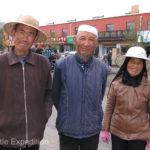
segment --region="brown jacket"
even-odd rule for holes
[[[121,82],[121,78],[117,80],[114,81],[111,86],[109,93],[106,107],[102,124],[102,130],[108,131],[122,139],[128,140],[132,140],[136,139],[141,140],[146,140],[150,139],[150,124],[149,120],[150,106],[150,83],[147,79],[146,77],[143,77],[141,84],[139,87],[135,87],[125,85]]]
[[[51,87],[52,81],[50,71],[50,65],[47,59],[41,55],[37,54],[31,52],[28,59],[24,65],[22,65],[17,57],[12,50],[6,54],[0,55],[0,141],[1,139],[0,145],[7,147],[23,147],[26,145],[32,146],[31,145],[39,144],[38,142],[42,139],[46,123],[51,114],[52,107],[51,94]]]

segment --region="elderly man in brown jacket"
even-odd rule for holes
[[[50,116],[52,108],[51,93],[51,82],[50,65],[48,61],[44,56],[34,53],[32,53],[30,48],[34,42],[38,42],[45,41],[46,37],[44,33],[38,29],[39,25],[37,20],[31,16],[20,16],[16,22],[12,22],[4,24],[4,29],[6,33],[10,34],[14,40],[15,46],[6,54],[0,55],[0,142],[0,150],[10,149],[14,149],[18,150],[22,149],[37,150],[39,149],[39,143],[43,136],[44,131],[45,127],[47,121]]]

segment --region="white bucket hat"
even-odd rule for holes
[[[12,35],[12,31],[14,28],[16,24],[21,24],[26,25],[35,29],[38,30],[38,38],[37,42],[42,42],[46,41],[46,37],[47,38],[45,34],[41,31],[39,29],[39,23],[34,17],[27,15],[25,16],[19,16],[16,22],[9,22],[4,25],[4,29],[7,34]]]
[[[144,48],[136,46],[129,48],[125,56],[126,57],[133,57],[143,59],[148,60],[146,52]]]
[[[134,47],[129,48],[125,55],[121,55],[116,58],[116,65],[118,65],[120,67],[123,63],[126,57],[131,57],[138,58],[146,60],[150,60],[150,59],[147,58],[147,56],[146,52],[144,48],[138,46],[134,46]],[[150,69],[150,62],[148,61],[146,61],[147,68]]]

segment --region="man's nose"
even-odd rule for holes
[[[23,38],[24,41],[27,41],[28,37],[28,34],[26,33],[24,33]]]
[[[86,47],[89,43],[88,39],[87,39],[84,41],[84,45],[86,45]]]

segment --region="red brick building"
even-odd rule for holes
[[[43,26],[39,28],[46,33],[48,38],[48,40],[45,44],[51,44],[55,47],[53,48],[58,48],[61,52],[74,50],[76,49],[74,45],[73,44],[73,37],[76,35],[79,25],[84,24],[86,24],[91,25],[96,27],[99,33],[99,42],[97,48],[95,52],[97,56],[103,57],[108,51],[113,49],[114,48],[118,48],[120,52],[124,52],[130,45],[130,44],[129,40],[125,40],[126,35],[130,36],[131,32],[131,31],[135,30],[137,35],[140,30],[140,34],[145,43],[147,43],[150,45],[150,13],[140,13],[142,14],[136,13],[138,14],[129,14],[124,16],[120,16],[105,18],[102,15],[101,18],[96,18],[96,17],[90,20],[79,21],[73,20],[67,23],[58,24],[54,24]],[[11,46],[13,45],[13,42],[11,37],[5,34],[5,43]],[[150,53],[150,46],[145,48],[147,48],[148,53]]]
[[[60,50],[62,51],[67,50],[71,50],[75,49],[73,45],[73,36],[76,35],[78,27],[82,24],[86,24],[94,26],[98,29],[99,35],[99,44],[97,50],[98,53],[100,57],[107,53],[109,51],[107,50],[112,50],[112,48],[116,48],[120,49],[120,52],[128,43],[128,41],[124,40],[124,37],[126,33],[128,34],[130,30],[142,31],[142,36],[145,36],[146,33],[148,38],[149,37],[150,37],[150,13],[144,13],[140,14],[129,14],[124,16],[120,16],[107,18],[95,18],[91,20],[77,21],[76,20],[66,23],[59,24],[55,24],[44,26],[42,26],[39,28],[47,34],[50,41],[57,41],[57,42],[60,46]],[[144,40],[146,41],[144,42],[150,42],[149,38]]]

